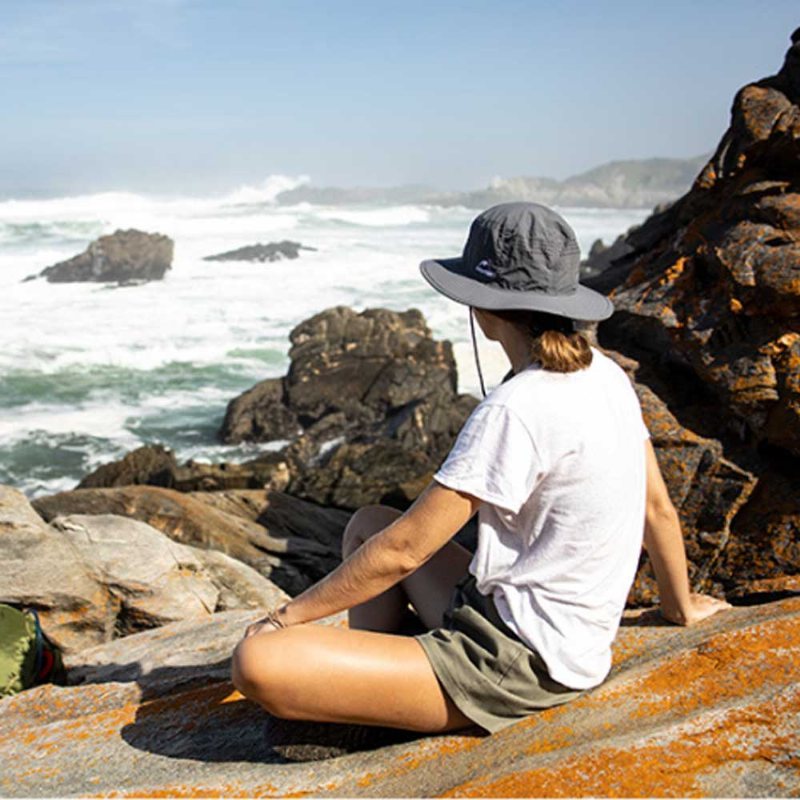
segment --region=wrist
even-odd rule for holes
[[[685,613],[677,609],[666,606],[662,604],[660,608],[660,613],[663,618],[672,623],[680,625],[686,625],[687,617]]]
[[[286,603],[274,610],[271,614],[275,620],[277,625],[282,628],[288,627],[297,623],[292,617],[291,612],[288,607],[290,604]]]

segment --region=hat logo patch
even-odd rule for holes
[[[488,278],[493,279],[497,277],[497,273],[489,261],[484,259],[474,266],[474,270],[480,274]]]

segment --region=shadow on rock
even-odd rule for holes
[[[123,727],[119,734],[131,747],[171,758],[213,762],[287,763],[321,760],[410,742],[427,736],[421,733],[375,726],[292,721],[275,718],[236,691],[228,680],[198,686],[196,672],[191,669],[185,678],[180,676],[181,669],[168,668],[154,671],[171,673],[144,676],[142,680],[143,698],[134,722]],[[167,695],[159,695],[155,687],[167,681],[180,689]],[[465,730],[480,736],[479,728]],[[156,696],[148,696],[155,688]]]

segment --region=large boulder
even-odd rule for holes
[[[716,440],[702,437],[680,423],[661,399],[644,383],[634,383],[658,462],[672,500],[679,514],[686,548],[690,582],[693,591],[721,594],[733,592],[745,593],[743,576],[731,571],[719,572],[720,562],[734,546],[731,530],[732,521],[751,495],[756,484],[756,477],[726,458],[722,444]],[[647,554],[643,552],[639,569],[628,599],[630,604],[639,606],[658,603],[657,587]],[[635,362],[610,352],[612,356],[628,370],[634,379],[639,365]]]
[[[118,230],[112,234],[103,236],[91,243],[84,252],[66,261],[60,262],[43,270],[37,277],[44,277],[50,282],[117,282],[124,283],[160,280],[171,267],[174,247],[172,240],[164,235],[131,230]]]
[[[52,520],[59,515],[117,514],[145,522],[174,541],[224,553],[248,565],[290,594],[296,595],[326,575],[341,562],[341,536],[350,515],[345,512],[321,508],[310,503],[275,492],[246,493],[249,513],[244,513],[242,503],[233,499],[237,493],[230,492],[217,498],[216,493],[187,494],[164,488],[148,486],[129,486],[120,488],[78,489],[33,500],[34,509],[46,520]]]
[[[0,792],[7,796],[56,796],[124,794],[130,796],[298,796],[369,797],[461,796],[495,797],[656,796],[796,796],[800,790],[800,769],[797,758],[800,651],[800,602],[797,598],[755,607],[734,609],[687,629],[664,625],[650,612],[628,613],[617,638],[612,673],[604,685],[565,705],[542,711],[490,737],[473,728],[447,736],[424,736],[386,746],[382,728],[363,728],[361,737],[353,737],[353,727],[319,723],[278,726],[275,719],[234,690],[227,678],[232,647],[259,612],[230,611],[197,623],[179,622],[70,657],[70,673],[79,685],[37,687],[0,702]],[[333,747],[312,747],[325,737]]]
[[[69,653],[108,641],[113,638],[189,617],[204,617],[224,609],[261,607],[279,602],[285,596],[276,586],[246,565],[221,553],[178,544],[143,522],[112,514],[78,514],[56,515],[48,526],[19,492],[0,485],[0,601],[32,607],[38,611],[44,631],[61,650]]]
[[[230,403],[219,435],[224,442],[292,440],[282,453],[288,461],[291,478],[287,491],[318,503],[352,509],[370,502],[387,502],[403,506],[415,497],[452,446],[455,436],[478,401],[468,395],[457,395],[457,372],[450,343],[434,340],[419,310],[398,313],[383,309],[371,309],[358,314],[349,308],[339,307],[320,313],[296,327],[291,333],[290,368],[286,378],[265,380]]]
[[[144,522],[112,514],[72,515],[55,517],[51,524],[75,550],[89,574],[109,592],[115,605],[114,636],[122,636],[188,618],[203,619],[218,611],[240,608],[264,608],[283,602],[286,595],[252,568],[222,553],[179,544]]]

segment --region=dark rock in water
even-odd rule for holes
[[[581,278],[600,274],[610,267],[615,261],[629,254],[633,250],[632,246],[628,243],[627,238],[638,226],[632,226],[627,233],[619,235],[609,247],[600,239],[595,240],[586,259],[581,262]]]
[[[259,383],[233,400],[228,405],[222,427],[224,440],[228,442],[255,441],[272,441],[284,438],[291,438],[302,430],[295,414],[287,404],[283,379],[267,379]]]
[[[434,341],[419,310],[398,313],[382,309],[371,309],[359,314],[348,308],[338,307],[321,313],[297,326],[291,333],[290,368],[286,378],[262,382],[230,403],[220,434],[222,441],[293,439],[283,453],[289,463],[292,477],[287,491],[318,503],[351,509],[373,502],[388,502],[404,507],[420,492],[450,448],[458,431],[477,402],[473,397],[456,394],[457,373],[450,343]]]
[[[150,445],[140,447],[126,454],[121,460],[102,465],[81,480],[76,488],[80,489],[145,484],[157,486],[170,487],[174,485],[174,474],[178,466],[174,454],[162,445]]]
[[[162,279],[171,267],[174,247],[171,239],[165,235],[145,233],[137,230],[118,230],[113,234],[101,237],[95,241],[81,254],[47,268],[36,276],[30,276],[26,280],[36,277],[44,277],[50,282],[116,282],[120,285],[137,285],[143,282]]]
[[[239,248],[235,250],[204,257],[205,261],[240,261],[273,262],[285,259],[293,260],[298,258],[301,250],[316,251],[316,248],[309,247],[293,241],[285,240],[284,241],[265,244],[260,243]]]
[[[161,444],[142,446],[128,453],[120,460],[102,465],[79,482],[76,489],[117,487],[133,485],[146,485],[177,489],[181,491],[217,491],[237,489],[268,489],[281,491],[289,482],[289,473],[286,458],[279,453],[267,452],[240,464],[225,462],[213,464],[188,460],[180,466],[173,453]]]
[[[655,390],[684,425],[721,445],[699,444],[704,462],[721,465],[711,477],[716,488],[709,497],[727,499],[731,480],[737,488],[723,517],[717,500],[709,501],[701,482],[691,487],[696,496],[698,541],[688,543],[691,559],[698,564],[692,552],[701,539],[707,559],[702,568],[706,579],[739,599],[792,590],[800,582],[800,315],[800,28],[779,74],[741,88],[734,99],[730,128],[689,192],[669,208],[657,212],[625,238],[631,251],[586,283],[612,295],[617,312],[598,326],[599,342],[637,359],[646,368],[637,377]],[[680,485],[676,471],[685,455],[667,473],[671,491]],[[756,486],[744,490],[742,471],[753,476]],[[660,427],[673,425],[662,412]],[[658,451],[663,460],[669,450],[666,445]],[[720,446],[728,464],[719,461]]]

